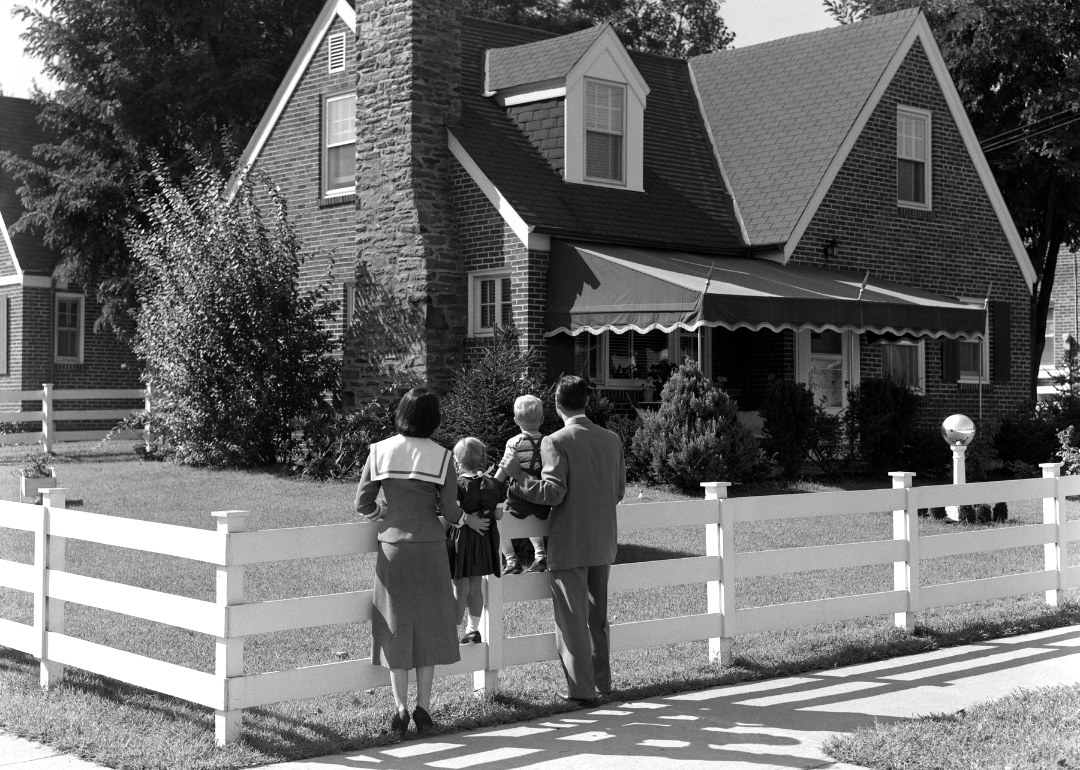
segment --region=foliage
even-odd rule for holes
[[[916,473],[919,479],[937,479],[949,476],[951,472],[951,455],[938,427],[913,427],[897,458],[897,467],[891,470],[907,471]]]
[[[820,404],[815,404],[815,413],[808,450],[809,458],[828,476],[839,476],[849,469],[851,465],[857,458],[853,427],[848,410],[832,415]]]
[[[1052,461],[1056,447],[1057,419],[1052,409],[1045,404],[1026,403],[1020,405],[1002,420],[995,444],[1000,460],[1017,476],[1027,476],[1038,475],[1038,464]]]
[[[1057,456],[1062,463],[1062,472],[1067,475],[1080,475],[1080,446],[1075,435],[1075,425],[1070,425],[1057,434],[1059,445]]]
[[[211,155],[220,168],[229,160],[220,140],[223,133],[233,145],[242,146],[253,132],[323,4],[323,0],[187,0],[181,3],[162,3],[155,0],[52,0],[38,8],[29,3],[15,10],[28,24],[26,52],[42,61],[43,71],[60,86],[54,94],[36,96],[43,108],[40,120],[51,138],[36,149],[34,159],[5,158],[3,162],[21,186],[19,192],[27,212],[13,230],[34,227],[64,259],[63,277],[98,294],[113,325],[121,325],[135,296],[132,274],[133,263],[123,232],[131,219],[144,222],[139,200],[154,183],[151,151],[161,158],[170,178],[178,179],[191,170],[185,148],[192,146]]]
[[[54,456],[51,452],[30,451],[23,457],[17,470],[26,478],[48,478],[52,476]]]
[[[372,403],[365,409],[344,413],[328,408],[321,408],[301,417],[294,418],[292,425],[293,437],[288,452],[288,469],[291,474],[304,478],[319,480],[348,478],[360,475],[371,444],[393,435],[392,423],[386,411],[377,403]]]
[[[719,13],[721,0],[568,0],[466,0],[464,10],[467,15],[562,33],[571,32],[610,22],[625,45],[631,49],[681,57],[693,56],[726,48],[736,37],[726,27]]]
[[[770,446],[785,477],[794,477],[798,474],[807,457],[813,436],[814,424],[817,416],[813,393],[806,384],[784,379],[775,379],[770,384],[759,411],[763,421],[763,429],[770,442]]]
[[[995,503],[992,509],[992,520],[995,522],[1003,522],[1008,520],[1008,508],[1007,503],[1002,501]]]
[[[632,449],[634,436],[642,423],[641,419],[635,415],[615,414],[608,422],[606,427],[618,435],[622,443],[628,481],[636,481],[644,477],[644,469],[639,467]]]
[[[860,458],[874,471],[894,471],[903,447],[912,438],[923,399],[907,387],[881,379],[867,379],[851,390],[848,395],[848,410]]]
[[[290,420],[317,407],[324,392],[335,389],[338,366],[330,357],[334,342],[325,324],[333,315],[333,303],[322,303],[322,289],[302,293],[298,287],[301,263],[300,244],[288,215],[285,200],[268,179],[264,181],[272,215],[266,223],[255,201],[254,181],[243,181],[231,200],[226,197],[227,180],[206,157],[194,158],[195,171],[181,183],[173,183],[159,160],[154,167],[160,194],[140,199],[149,223],[129,232],[129,249],[140,267],[138,325],[134,348],[147,363],[143,378],[151,388],[152,414],[160,420],[162,436],[176,462],[196,465],[244,467],[271,463],[288,444]]]
[[[632,455],[647,479],[656,484],[671,485],[696,494],[702,481],[745,481],[762,466],[761,453],[756,440],[749,430],[738,423],[736,417],[737,405],[720,387],[712,382],[693,364],[685,364],[669,379],[662,392],[659,410],[642,414],[642,424],[635,434],[632,443]]]

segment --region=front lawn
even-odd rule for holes
[[[238,768],[377,745],[394,740],[385,734],[392,708],[388,688],[281,704],[245,711],[243,743],[219,750],[213,746],[213,713],[206,709],[74,670],[64,685],[46,694],[37,688],[37,661],[9,650],[0,650],[0,722],[7,730],[109,766],[131,768]],[[915,635],[895,631],[890,616],[736,638],[733,666],[723,670],[708,661],[706,641],[614,654],[613,669],[620,697],[634,698],[867,661],[1080,621],[1077,590],[1063,610],[1046,608],[1042,594],[920,613]],[[210,510],[249,509],[249,528],[264,529],[352,521],[353,484],[301,482],[261,472],[219,472],[132,461],[104,463],[60,460],[57,475],[88,511],[211,529]],[[473,699],[470,675],[436,682],[434,717],[454,729],[519,720],[564,710],[553,695],[565,684],[557,662],[511,668],[501,673],[501,695],[493,702]],[[214,643],[211,637],[68,603],[67,632],[79,637],[205,671],[214,670]],[[215,572],[209,565],[69,540],[69,571],[213,601]],[[369,628],[363,623],[248,637],[244,650],[247,674],[369,656]],[[374,555],[257,565],[246,570],[246,597],[253,601],[363,589],[371,587]],[[735,588],[741,607],[892,589],[892,566],[884,565],[739,581]],[[890,513],[740,525],[736,532],[737,551],[892,538]],[[706,612],[704,585],[644,590],[611,596],[612,623]],[[922,579],[927,584],[1042,569],[1042,549],[1033,547],[923,564]],[[704,531],[699,526],[627,533],[620,542],[619,562],[704,555]],[[508,606],[505,622],[509,636],[554,631],[549,601]],[[32,607],[27,594],[0,588],[0,617],[30,623]],[[0,558],[31,561],[30,538],[0,529]],[[1010,524],[1041,521],[1040,502],[1010,503]],[[632,486],[626,502],[649,502],[674,495]],[[930,534],[967,526],[922,519],[923,531]],[[1069,518],[1080,518],[1080,506],[1070,502]],[[814,491],[821,486],[803,484],[796,491]]]

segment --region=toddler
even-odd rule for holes
[[[467,632],[459,639],[462,644],[478,643],[482,641],[479,629],[480,616],[483,608],[482,579],[484,575],[500,575],[499,543],[500,539],[496,522],[503,515],[498,506],[505,496],[506,485],[484,472],[487,448],[478,438],[468,437],[457,442],[453,451],[458,473],[458,486],[457,499],[463,513],[461,522],[447,530],[447,541],[457,618],[468,608]],[[479,520],[487,520],[490,524],[484,532],[479,529]]]
[[[515,454],[523,471],[534,478],[540,478],[542,467],[540,449],[541,435],[539,427],[543,419],[543,404],[537,396],[524,395],[517,398],[514,405],[514,421],[523,432],[507,441],[505,452]],[[531,515],[543,520],[548,517],[550,506],[542,505],[528,501],[510,492],[507,498],[506,510],[517,518],[524,518]],[[534,552],[534,559],[527,572],[542,572],[547,570],[546,548],[543,536],[529,538]],[[519,574],[523,571],[511,541],[507,540],[501,546],[506,563],[505,574]]]

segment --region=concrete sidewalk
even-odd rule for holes
[[[853,768],[836,762],[822,752],[821,744],[831,736],[879,721],[894,721],[934,713],[948,713],[1009,694],[1016,689],[1080,683],[1080,625],[856,666],[640,701],[614,700],[600,707],[514,725],[443,735],[358,752],[271,765],[272,770],[322,770],[363,767],[405,770],[436,768],[464,768],[532,770],[769,770],[776,768]],[[20,770],[87,770],[96,766],[19,739],[0,737],[0,769],[15,765]]]

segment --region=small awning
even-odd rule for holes
[[[764,259],[720,257],[626,247],[553,241],[548,286],[547,335],[568,334],[685,329],[690,331],[702,326],[736,329],[868,331],[883,334],[976,339],[983,335],[986,321],[984,308],[870,275],[864,289],[865,273],[787,265]]]

